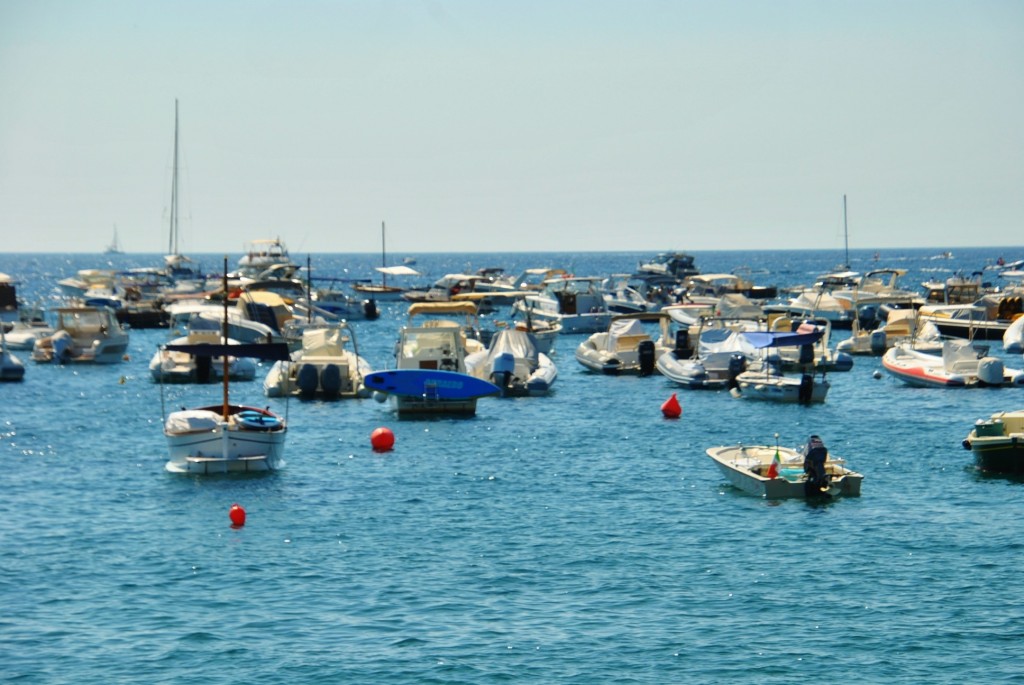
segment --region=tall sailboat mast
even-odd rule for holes
[[[385,230],[385,223],[386,222],[382,221],[382,267],[387,268],[386,257]],[[386,288],[386,278],[387,274],[385,270],[382,274],[382,285]]]
[[[843,196],[843,209],[844,231],[845,260],[844,265],[848,271],[850,268],[849,250],[848,239],[847,212],[847,197],[845,193]]]
[[[175,98],[175,118],[173,159],[171,204],[170,213],[170,224],[168,254],[175,255],[179,254],[178,237],[178,151],[179,147],[178,138],[179,131],[178,114],[178,100]]]

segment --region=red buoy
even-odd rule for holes
[[[241,527],[245,525],[246,513],[243,507],[236,503],[232,505],[229,511],[229,516],[232,523],[233,527]]]
[[[669,418],[676,419],[681,417],[682,409],[674,392],[670,398],[663,403],[661,407],[661,410],[665,418]]]
[[[378,452],[384,452],[389,451],[393,448],[395,441],[395,437],[392,431],[385,427],[380,427],[371,432],[371,444],[374,450]]]

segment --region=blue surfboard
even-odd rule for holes
[[[395,395],[421,398],[425,397],[440,400],[467,400],[485,396],[500,394],[500,388],[489,382],[463,373],[428,369],[397,369],[370,373],[364,377],[364,384],[369,389]]]

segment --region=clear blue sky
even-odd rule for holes
[[[848,194],[850,246],[857,247],[1008,245],[1024,236],[1024,1],[870,1],[517,1],[0,0],[0,228],[4,251],[101,251],[115,227],[127,252],[164,252],[167,242],[175,97],[180,100],[182,252],[239,251],[247,240],[279,236],[296,252],[373,252],[379,250],[380,223],[387,221],[389,247],[400,252],[775,248],[830,248],[842,245],[842,194]]]

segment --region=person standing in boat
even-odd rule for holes
[[[805,482],[805,494],[809,496],[819,495],[828,490],[829,478],[826,469],[826,463],[828,455],[828,450],[818,435],[811,435],[806,444],[803,452],[804,460],[803,467],[807,478]]]

